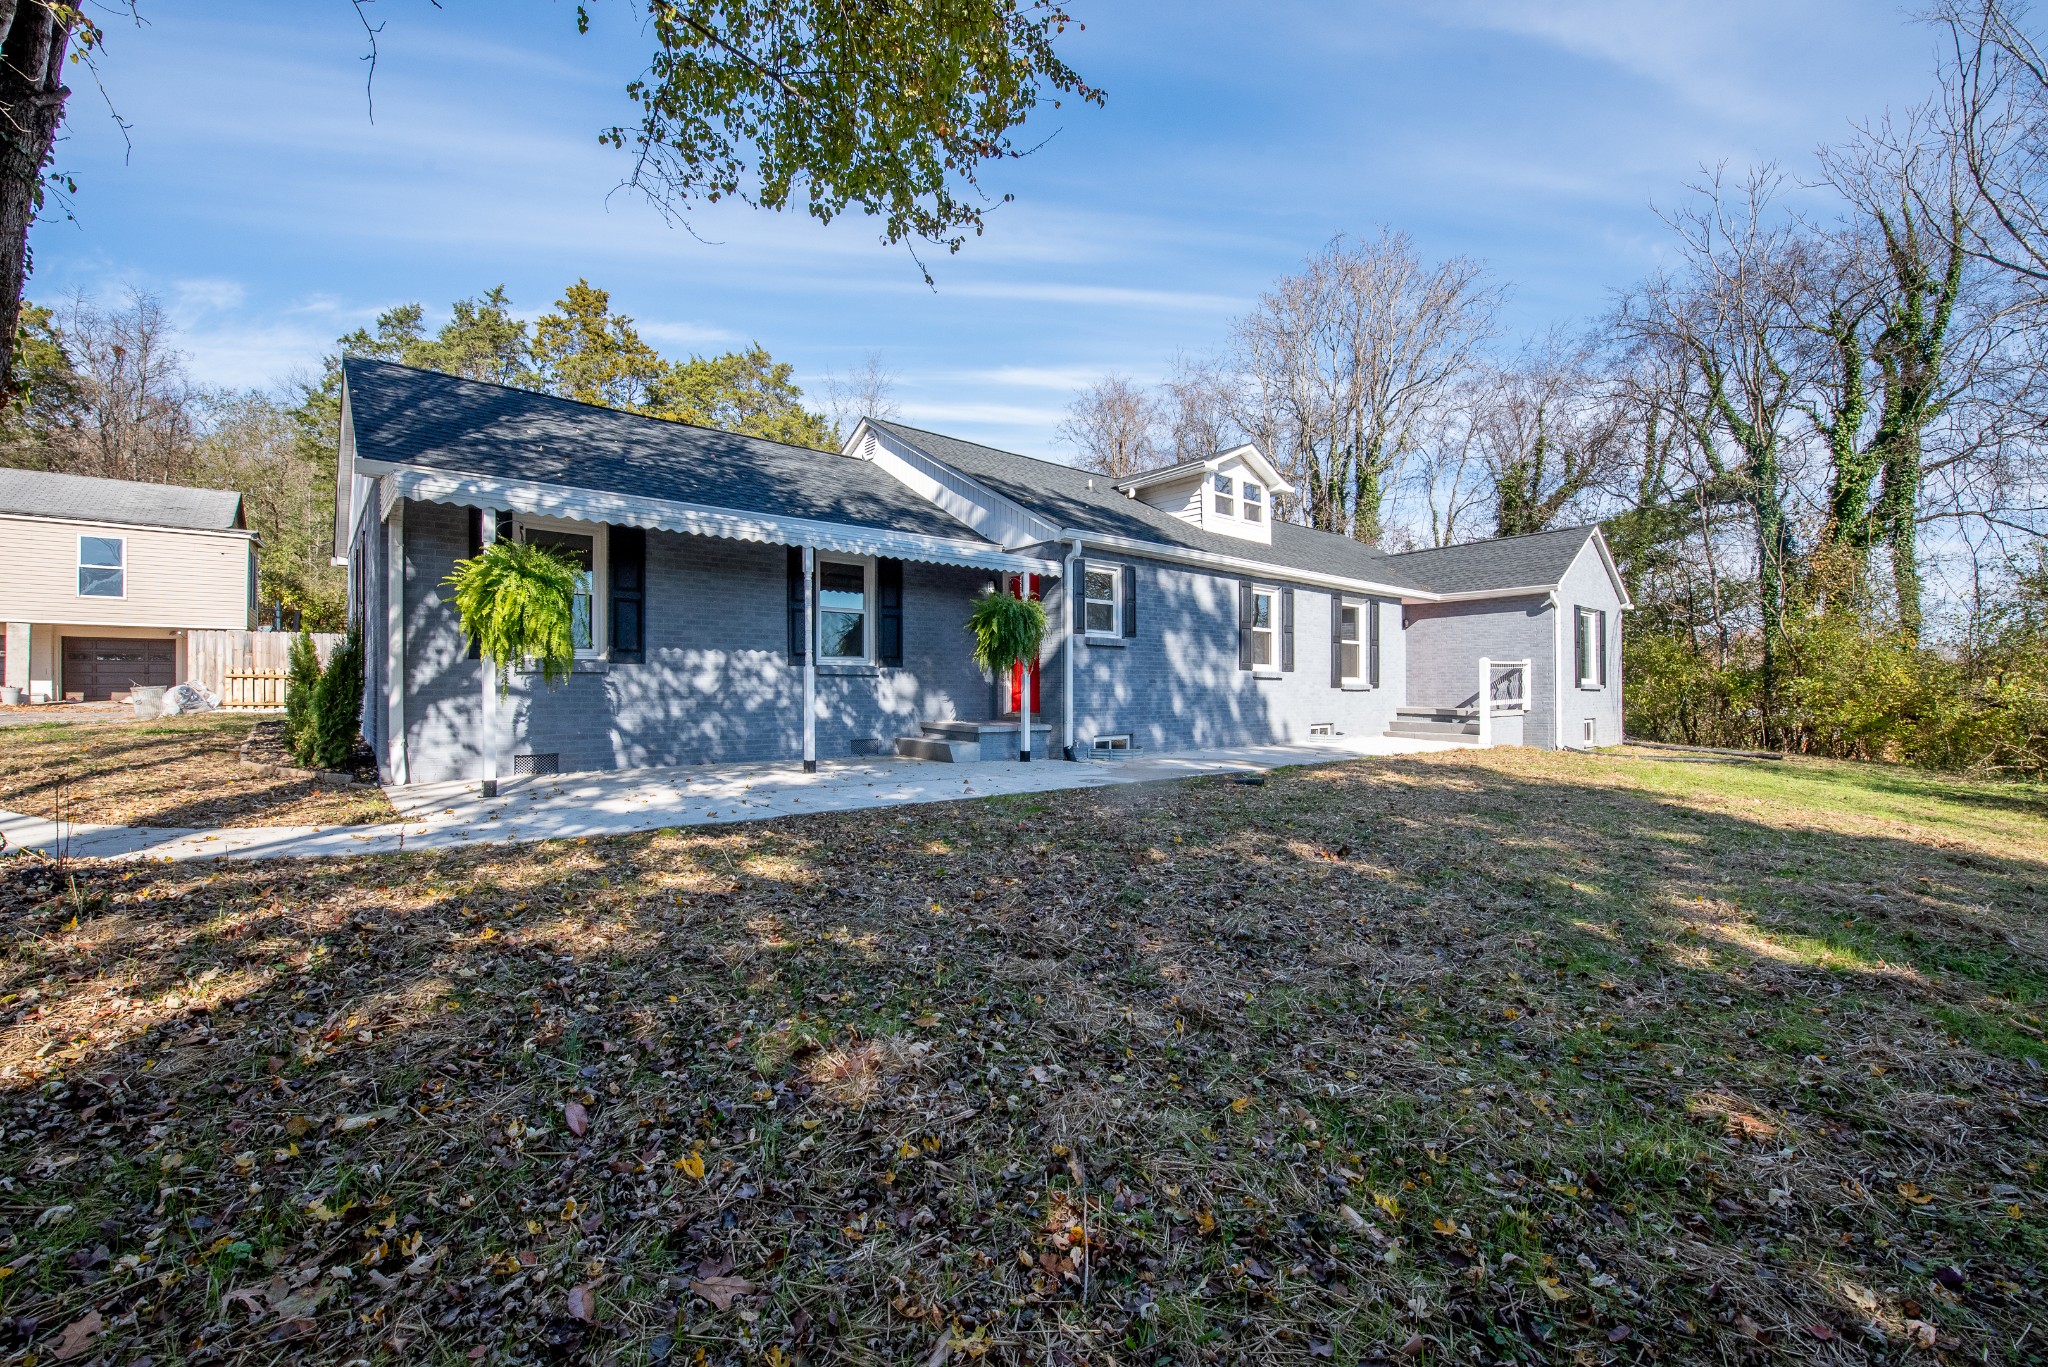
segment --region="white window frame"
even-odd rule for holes
[[[576,659],[604,659],[609,649],[608,529],[606,524],[519,514],[515,514],[513,533],[515,539],[525,543],[527,531],[532,530],[591,537],[592,541],[591,647],[575,649]]]
[[[1240,485],[1240,518],[1245,521],[1255,523],[1264,521],[1265,492],[1263,486],[1249,479],[1242,479]]]
[[[77,577],[74,584],[79,598],[100,599],[122,600],[126,598],[126,577],[129,566],[126,551],[126,536],[79,533],[77,548]],[[120,576],[120,592],[115,594],[96,593],[88,594],[83,589],[83,572],[88,569],[113,569],[118,571]],[[85,543],[89,540],[106,541],[117,544],[121,561],[119,565],[88,564],[84,558]]]
[[[1209,482],[1213,513],[1229,518],[1237,516],[1236,478],[1221,471],[1212,472]]]
[[[1355,647],[1357,654],[1358,673],[1340,672],[1340,685],[1347,688],[1366,687],[1370,685],[1371,672],[1369,654],[1371,630],[1369,615],[1374,609],[1371,600],[1340,599],[1338,610],[1340,615],[1338,642],[1340,651],[1346,645]],[[1355,640],[1345,640],[1341,635],[1342,614],[1346,611],[1353,612],[1357,635]]]
[[[1599,691],[1605,687],[1600,678],[1604,671],[1604,628],[1600,609],[1575,605],[1574,643],[1576,685],[1580,690]],[[1583,651],[1579,648],[1582,640],[1585,644]]]
[[[877,600],[877,574],[875,557],[819,552],[815,558],[813,578],[813,639],[811,646],[820,665],[862,665],[875,663]],[[825,611],[822,598],[824,565],[858,566],[863,572],[863,645],[860,655],[828,655],[822,651],[823,616]]]
[[[1277,586],[1255,584],[1252,589],[1253,614],[1250,629],[1253,642],[1253,674],[1278,676],[1281,672],[1282,592]],[[1257,626],[1257,602],[1261,595],[1270,598],[1269,626],[1262,629]],[[1258,643],[1262,630],[1270,642],[1269,658],[1263,661],[1259,659]]]
[[[1120,639],[1123,631],[1125,566],[1120,563],[1092,560],[1081,562],[1080,590],[1083,595],[1083,637],[1098,639]],[[1106,630],[1098,630],[1087,626],[1087,608],[1090,603],[1099,603],[1106,600],[1087,597],[1087,578],[1090,571],[1107,572],[1111,581],[1111,590],[1112,620],[1111,627]]]

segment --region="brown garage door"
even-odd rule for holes
[[[66,637],[63,641],[63,692],[68,696],[82,695],[86,701],[107,700],[136,686],[171,685],[176,682],[176,642],[171,640]]]

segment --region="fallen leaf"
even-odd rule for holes
[[[1252,1105],[1252,1099],[1248,1096],[1240,1096],[1230,1103],[1231,1110],[1235,1113],[1241,1114]]]
[[[1807,1326],[1807,1332],[1814,1338],[1823,1341],[1830,1341],[1838,1338],[1838,1332],[1828,1325],[1818,1323]]]
[[[721,1275],[693,1280],[690,1284],[690,1289],[722,1312],[730,1309],[735,1298],[748,1294],[755,1289],[754,1284],[741,1276]]]
[[[693,1179],[701,1181],[705,1174],[705,1161],[701,1153],[693,1152],[675,1161],[673,1166]]]
[[[1349,1204],[1341,1204],[1340,1213],[1346,1225],[1354,1231],[1361,1232],[1368,1228],[1368,1223],[1362,1215]]]
[[[576,1319],[588,1323],[596,1323],[596,1303],[593,1289],[588,1284],[578,1284],[569,1291],[567,1297],[568,1313]]]
[[[58,1342],[51,1351],[54,1359],[65,1360],[78,1356],[89,1349],[104,1327],[102,1316],[96,1310],[88,1312],[65,1328]]]
[[[1537,1278],[1537,1285],[1546,1297],[1554,1302],[1562,1302],[1570,1299],[1572,1293],[1554,1277]]]
[[[584,1106],[575,1100],[569,1100],[563,1107],[564,1120],[572,1134],[579,1137],[584,1135],[588,1128],[588,1115]]]

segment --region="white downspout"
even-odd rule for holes
[[[480,663],[482,680],[481,709],[481,796],[489,800],[498,796],[497,750],[496,740],[498,691],[496,662],[489,653],[480,651]],[[481,547],[486,549],[495,543],[497,535],[497,522],[494,510],[485,507],[479,517]]]
[[[802,547],[802,573],[804,648],[803,691],[803,768],[806,773],[816,773],[817,767],[815,721],[817,641],[814,624],[814,596],[815,552],[810,545]]]
[[[1558,592],[1554,589],[1548,594],[1553,616],[1553,749],[1567,748],[1564,738],[1564,680],[1562,603]]]
[[[1019,762],[1030,762],[1032,755],[1031,721],[1033,708],[1032,681],[1033,668],[1038,661],[1026,661],[1020,671],[1020,717]],[[1019,579],[1027,595],[1031,575],[1027,572],[1022,572]]]
[[[1071,762],[1079,759],[1074,731],[1075,706],[1074,701],[1075,677],[1073,650],[1074,638],[1072,624],[1075,608],[1074,595],[1082,591],[1076,580],[1083,545],[1077,536],[1070,543],[1071,547],[1066,563],[1062,600],[1061,638],[1063,713],[1062,737],[1065,757]]]
[[[395,503],[386,525],[386,653],[386,764],[391,783],[401,786],[409,782],[405,733],[404,687],[407,676],[405,649],[403,500]]]

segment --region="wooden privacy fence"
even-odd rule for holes
[[[226,630],[192,630],[187,633],[187,679],[213,691],[227,708],[282,708],[285,699],[290,647],[297,633]],[[323,667],[345,637],[339,633],[314,633],[312,638]]]

